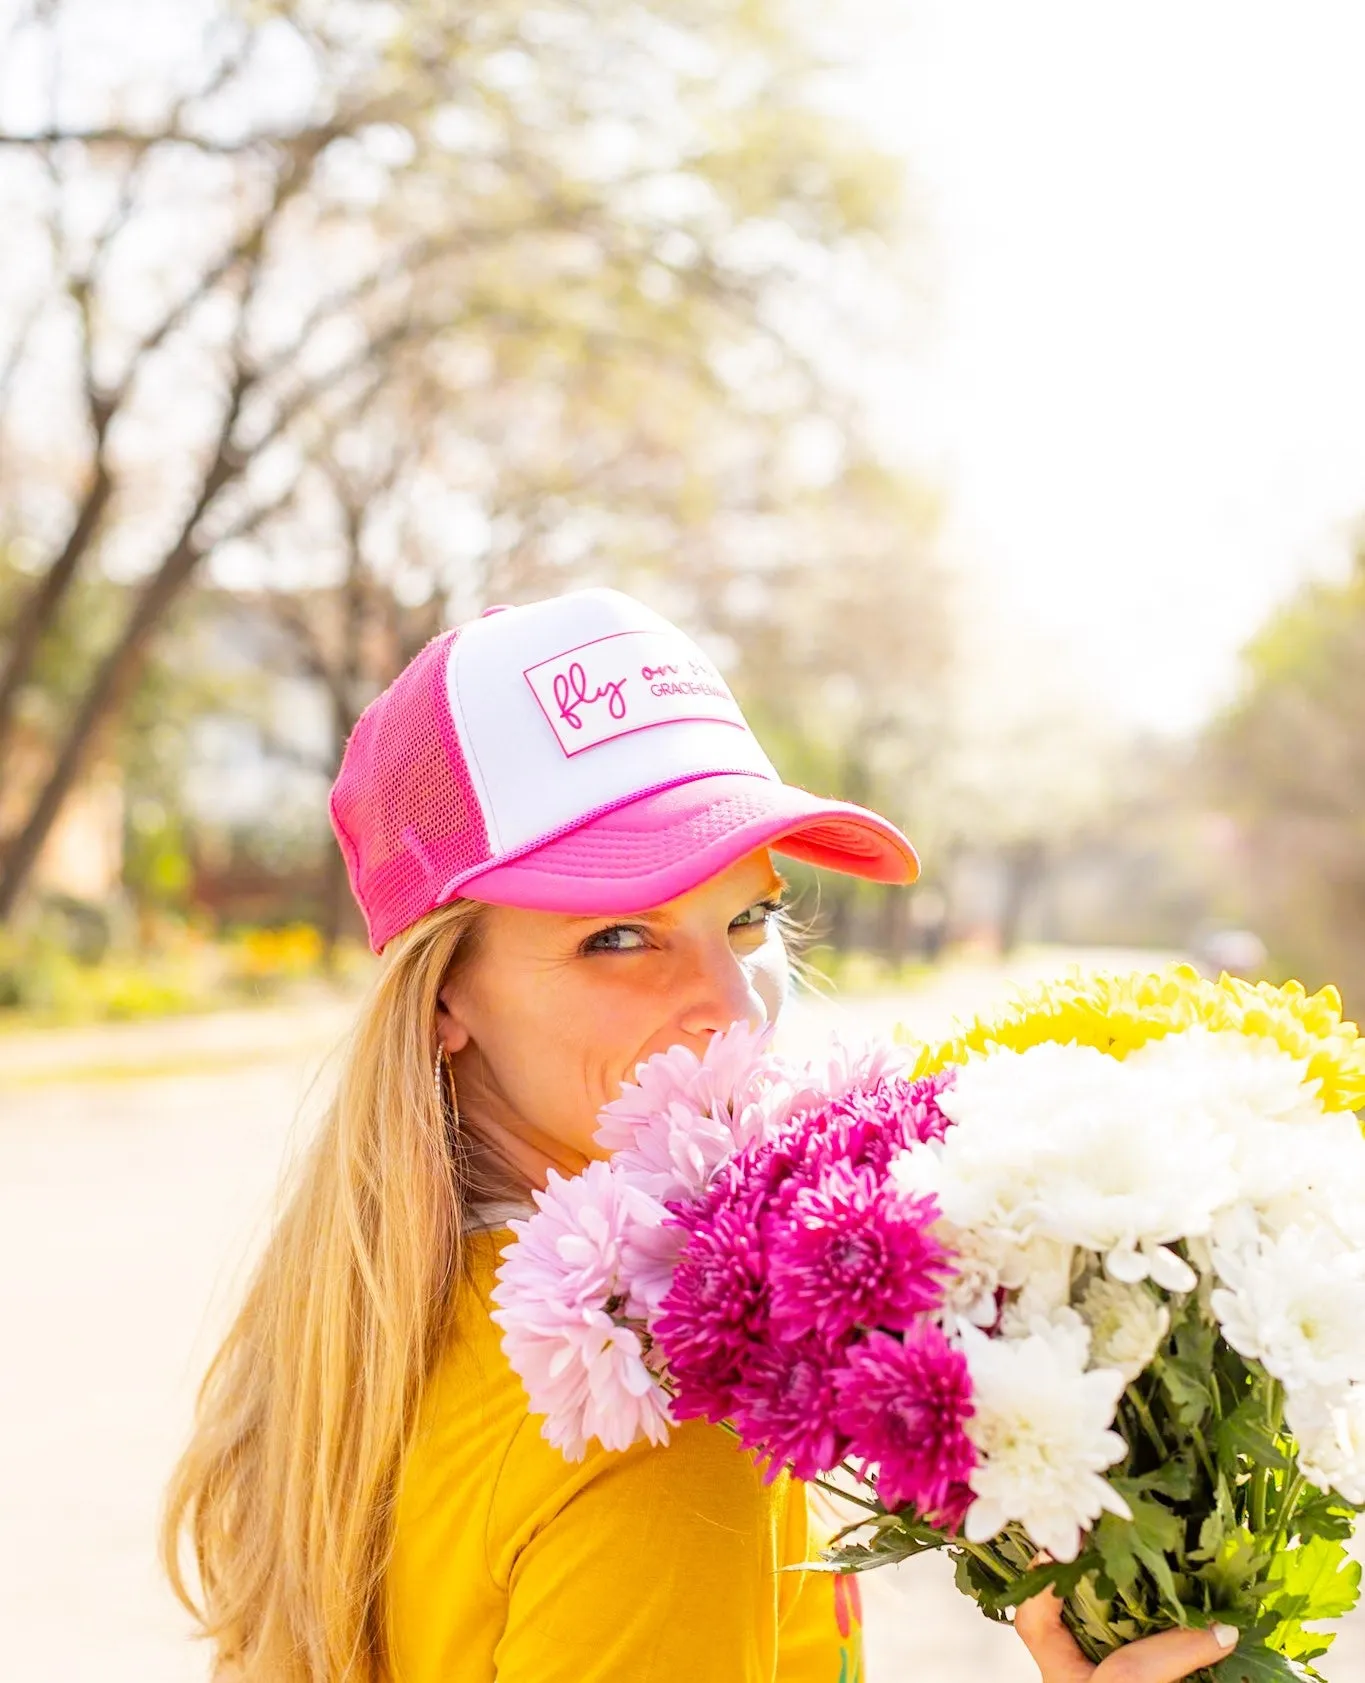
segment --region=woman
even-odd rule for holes
[[[203,1389],[195,1434],[171,1487],[164,1548],[176,1590],[193,1606],[177,1565],[183,1533],[191,1538],[219,1677],[250,1683],[694,1683],[850,1683],[862,1674],[855,1579],[779,1570],[813,1555],[805,1488],[784,1475],[771,1485],[721,1428],[687,1422],[668,1445],[566,1462],[542,1440],[488,1317],[488,1295],[507,1220],[552,1167],[571,1175],[596,1155],[596,1115],[644,1058],[679,1042],[698,1049],[733,1020],[769,1021],[780,1008],[788,977],[770,849],[884,883],[913,881],[919,866],[909,842],[881,817],[782,785],[709,659],[666,621],[615,591],[586,591],[487,615],[432,642],[357,722],[331,800],[332,819],[381,969],[356,1027],[335,1102]],[[1211,1634],[1177,1632],[1134,1646],[1094,1675],[1164,1683],[1223,1656]],[[1090,1675],[1049,1598],[1021,1610],[1018,1625],[1049,1683]]]

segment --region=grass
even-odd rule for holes
[[[0,1032],[82,1024],[158,1020],[276,1002],[323,982],[353,985],[371,963],[368,953],[355,943],[345,943],[327,969],[320,936],[310,925],[298,924],[276,929],[245,929],[220,937],[188,929],[176,929],[152,951],[112,951],[96,962],[87,962],[42,934],[0,934]]]

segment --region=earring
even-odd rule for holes
[[[434,1067],[434,1083],[437,1102],[446,1120],[448,1129],[453,1133],[460,1121],[454,1091],[453,1075],[448,1055],[443,1046],[438,1045]]]

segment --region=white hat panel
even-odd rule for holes
[[[453,642],[446,675],[452,717],[484,815],[494,859],[525,848],[601,809],[685,778],[721,772],[746,772],[777,780],[779,776],[748,727],[724,680],[704,652],[662,617],[615,590],[583,590],[524,607],[493,612],[465,627]]]

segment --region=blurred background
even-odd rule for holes
[[[1353,94],[1365,30],[1353,7],[868,3],[839,11],[780,0],[462,6],[448,1],[5,0],[0,103],[0,1009],[83,1019],[192,1009],[363,965],[358,924],[326,822],[325,793],[356,714],[436,630],[482,609],[591,582],[622,585],[683,622],[713,649],[787,777],[885,809],[918,841],[927,868],[914,897],[831,884],[809,907],[830,969],[859,954],[868,973],[1028,942],[1148,944],[1192,950],[1211,966],[1365,992],[1365,588],[1361,185],[1365,119]]]
[[[112,1256],[142,1259],[107,1280],[106,1372],[134,1374],[77,1479],[57,1381],[27,1389],[7,1439],[25,1525],[77,1552],[158,1630],[180,1630],[153,1585],[145,1532],[203,1345],[202,1306],[229,1250],[248,1250],[304,1089],[372,964],[326,819],[326,792],[356,715],[436,631],[498,603],[604,582],[639,594],[707,644],[787,779],[880,808],[916,839],[926,868],[913,894],[794,873],[817,970],[868,1011],[930,1023],[1070,961],[1183,953],[1209,971],[1340,986],[1349,1011],[1365,1009],[1365,242],[1365,15],[1348,3],[915,0],[229,0],[0,0],[0,1044],[5,1266],[31,1281],[17,1341],[31,1366],[86,1384],[68,1336]],[[38,1551],[16,1541],[11,1587],[33,1633],[76,1617]],[[123,1454],[141,1471],[101,1512],[119,1542],[90,1540],[89,1492]],[[110,1676],[35,1633],[23,1678]],[[140,1679],[190,1673],[128,1637]]]

